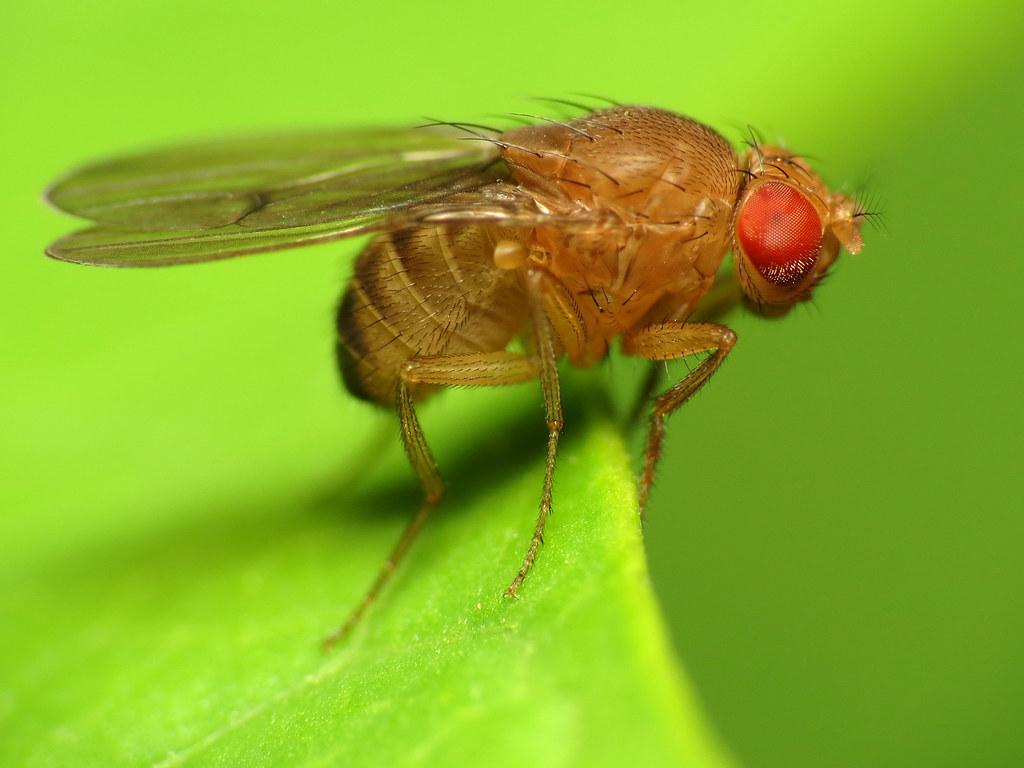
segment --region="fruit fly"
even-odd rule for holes
[[[714,300],[722,308],[741,301],[762,315],[778,316],[809,297],[843,247],[854,254],[862,248],[860,226],[866,214],[851,197],[830,191],[802,158],[784,148],[753,145],[740,155],[712,128],[679,114],[644,106],[613,106],[566,122],[544,121],[493,134],[462,123],[447,129],[345,131],[197,144],[84,167],[51,187],[46,198],[58,208],[96,223],[59,240],[46,251],[53,258],[91,265],[144,266],[199,262],[377,233],[358,258],[337,312],[337,359],[346,388],[360,399],[395,409],[404,446],[425,499],[361,603],[325,644],[344,638],[377,596],[443,494],[442,479],[418,421],[416,407],[437,389],[450,386],[497,386],[539,379],[549,433],[538,519],[524,559],[505,592],[514,597],[536,559],[552,503],[552,481],[563,418],[557,361],[564,355],[573,366],[592,367],[618,338],[622,352],[658,362],[705,354],[697,366],[655,399],[637,492],[642,515],[662,448],[665,420],[707,382],[734,346],[737,335],[725,325],[699,319],[726,253],[733,252],[732,288]]]

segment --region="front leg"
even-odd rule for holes
[[[692,396],[715,372],[736,342],[736,333],[725,326],[709,323],[693,323],[672,322],[649,326],[624,338],[622,348],[625,353],[637,355],[653,360],[671,360],[705,352],[712,353],[684,378],[656,399],[651,420],[638,492],[640,513],[642,518],[647,503],[657,464],[662,449],[665,419]]]

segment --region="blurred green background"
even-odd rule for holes
[[[121,271],[80,268],[44,259],[42,247],[75,225],[39,203],[44,185],[77,163],[135,148],[217,134],[320,125],[409,124],[424,116],[471,120],[511,111],[554,111],[520,98],[592,93],[691,113],[739,142],[748,123],[812,157],[832,185],[867,191],[866,202],[886,214],[882,231],[868,229],[863,253],[842,259],[812,305],[777,323],[736,317],[740,343],[712,385],[670,423],[667,454],[648,514],[647,541],[653,575],[680,654],[723,741],[751,768],[831,766],[1018,766],[1024,764],[1024,613],[1020,332],[1024,263],[1009,240],[1024,211],[1020,197],[1024,12],[1014,3],[948,3],[924,10],[871,0],[851,5],[657,2],[487,5],[472,3],[206,2],[90,3],[65,1],[23,4],[0,11],[4,173],[0,193],[5,252],[0,267],[0,591],[6,592],[3,665],[57,664],[18,629],[36,620],[18,594],[46,601],[46,588],[28,584],[37,568],[117,541],[206,520],[212,507],[244,537],[247,513],[277,499],[319,489],[350,468],[385,419],[372,416],[342,393],[333,370],[331,311],[357,247],[347,244],[173,270]],[[469,394],[439,400],[434,419],[454,425],[460,408],[502,407],[503,396]],[[383,474],[410,483],[400,451],[390,447]],[[612,382],[633,364],[617,359],[596,374]],[[14,704],[0,696],[0,733]]]

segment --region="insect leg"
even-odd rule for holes
[[[548,432],[548,439],[545,472],[539,513],[535,531],[520,569],[505,592],[507,596],[514,597],[535,561],[539,547],[543,542],[543,532],[551,510],[552,486],[558,442],[564,423],[557,363],[558,351],[555,340],[555,332],[545,308],[544,297],[555,298],[557,286],[547,274],[539,270],[533,270],[527,273],[527,280],[533,348],[543,395]]]
[[[402,365],[398,386],[397,407],[403,444],[424,493],[423,501],[359,605],[339,628],[325,639],[323,648],[328,649],[349,634],[382,590],[443,495],[444,485],[416,414],[408,386],[413,383],[459,386],[491,386],[523,382],[535,378],[537,373],[534,363],[523,355],[500,351],[489,353],[414,358]]]
[[[563,421],[557,367],[557,357],[552,330],[539,298],[531,300],[534,358],[503,352],[414,359],[405,364],[402,374],[404,379],[418,383],[445,385],[484,386],[514,383],[540,377],[549,431],[545,473],[538,521],[522,566],[505,593],[513,596],[531,568],[543,539],[543,531],[551,508],[552,484],[556,452]]]
[[[627,337],[622,348],[625,353],[639,355],[652,360],[669,360],[703,352],[712,353],[685,377],[656,399],[651,420],[644,457],[644,464],[639,484],[639,510],[642,518],[647,503],[663,441],[665,419],[692,396],[715,372],[735,344],[736,336],[731,329],[717,324],[671,322],[651,326]]]
[[[323,650],[329,650],[333,645],[347,637],[379,595],[443,494],[443,483],[433,458],[423,436],[406,383],[400,380],[397,397],[397,406],[403,442],[410,460],[424,493],[424,498],[415,516],[410,522],[361,601],[342,625],[323,640]]]
[[[558,442],[564,424],[557,364],[558,350],[548,311],[554,311],[568,323],[573,321],[562,306],[558,284],[541,270],[531,270],[526,275],[533,354],[529,357],[502,352],[427,358],[415,358],[403,366],[402,377],[409,382],[444,385],[483,386],[512,383],[539,377],[544,401],[548,435],[545,471],[537,523],[522,565],[506,591],[507,596],[514,596],[534,563],[543,538],[543,533],[551,508],[553,476]]]
[[[691,315],[686,318],[686,323],[720,323],[723,318],[741,304],[743,296],[742,291],[736,282],[733,268],[723,268],[719,272],[711,289],[702,299]],[[637,425],[655,391],[662,373],[662,368],[657,365],[652,365],[629,414],[627,424],[630,429]]]

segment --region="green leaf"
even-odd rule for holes
[[[725,766],[673,655],[648,582],[629,459],[617,431],[601,417],[577,419],[558,461],[556,506],[539,559],[516,601],[502,595],[530,540],[542,467],[542,438],[521,467],[523,448],[501,429],[490,446],[459,466],[451,492],[394,579],[353,635],[325,657],[317,644],[356,602],[417,503],[408,478],[397,495],[380,483],[342,489],[336,499],[297,505],[294,488],[276,498],[255,498],[243,514],[211,502],[208,514],[145,536],[125,532],[97,548],[28,565],[4,577],[0,762],[5,765],[171,765],[578,766]]]

